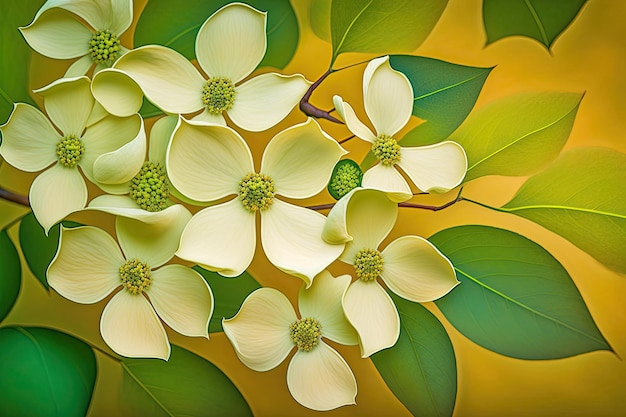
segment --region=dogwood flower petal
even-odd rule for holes
[[[116,68],[108,68],[97,72],[94,76],[91,85],[92,93],[96,100],[111,114],[120,117],[125,117],[133,115],[139,111],[143,103],[143,92],[140,86],[128,75],[123,71]],[[87,57],[90,61],[91,57]]]
[[[221,114],[215,114],[211,113],[206,109],[191,119],[196,122],[201,122],[207,124],[214,124],[223,126],[227,126],[225,117]]]
[[[166,154],[172,134],[178,122],[178,117],[174,116],[166,116],[157,120],[153,125],[150,132],[150,144],[148,152],[148,160],[154,163],[158,163],[163,167],[165,167],[166,159]]]
[[[232,344],[238,356],[243,363],[250,368],[257,371],[266,371],[274,368],[282,362],[294,347],[294,343],[290,340],[289,326],[298,319],[295,312],[288,299],[280,292],[272,288],[265,287],[256,290],[245,299],[238,313],[232,318],[223,320],[222,325],[224,332]]]
[[[72,134],[81,138],[95,101],[90,90],[90,80],[86,77],[78,77],[71,79],[60,79],[41,89],[35,90],[34,92],[44,97],[44,106],[50,119],[61,131],[65,135]]]
[[[164,328],[151,305],[145,297],[139,294],[132,294],[127,291],[119,291],[107,304],[102,314],[100,325],[101,334],[106,344],[117,353],[125,357],[148,358],[157,358],[168,360],[171,352],[171,348]]]
[[[132,20],[132,0],[93,0],[87,1],[65,0],[48,0],[39,10],[36,15],[35,20],[41,16],[45,11],[57,8],[69,11],[73,13],[85,21],[94,28],[99,29],[107,28],[115,33],[119,34],[125,31],[129,27]]]
[[[118,216],[126,217],[138,220],[145,223],[159,223],[165,221],[165,218],[184,216],[184,212],[188,212],[184,205],[176,204],[172,205],[160,211],[151,212],[140,208],[134,200],[128,196],[118,195],[108,195],[104,194],[96,197],[90,201],[86,209],[98,210]]]
[[[413,195],[409,185],[399,172],[392,166],[386,166],[379,163],[366,171],[363,176],[362,182],[362,186],[384,191],[393,202],[400,202],[409,200]]]
[[[88,226],[73,228],[61,227],[58,250],[47,271],[47,281],[52,288],[64,297],[78,303],[87,304],[95,303],[103,299],[121,284],[119,268],[125,261],[115,240],[107,233],[100,229]]]
[[[86,74],[93,65],[94,62],[90,55],[85,55],[80,58],[72,63],[68,68],[65,74],[64,73],[64,78],[71,78],[81,76]]]
[[[338,114],[342,120],[346,123],[346,127],[356,136],[368,142],[373,143],[376,139],[376,135],[357,117],[355,112],[351,106],[348,103],[344,102],[340,96],[335,95],[333,98],[333,103]]]

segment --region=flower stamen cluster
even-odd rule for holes
[[[59,162],[64,166],[70,168],[75,167],[80,160],[85,150],[82,140],[74,135],[70,134],[63,138],[56,146],[56,152]]]
[[[251,212],[255,212],[260,210],[264,211],[271,207],[276,192],[273,179],[267,175],[254,173],[250,173],[243,178],[239,184],[239,197],[244,207]]]
[[[119,268],[119,272],[123,287],[127,289],[132,294],[140,294],[145,290],[149,289],[152,281],[150,267],[145,263],[141,262],[136,258],[129,260]]]
[[[366,282],[375,280],[382,272],[384,263],[383,257],[379,251],[375,249],[363,249],[357,253],[354,262],[354,267],[358,278]]]
[[[235,87],[233,83],[229,78],[223,77],[214,77],[208,79],[203,89],[201,100],[210,114],[218,115],[231,109],[233,105],[236,93]]]
[[[302,351],[309,352],[318,345],[321,335],[321,325],[317,320],[310,318],[303,318],[305,319],[298,320],[291,324],[289,328],[291,341],[297,346],[298,350]]]
[[[362,182],[363,174],[357,163],[349,159],[345,159],[337,163],[331,178],[328,188],[331,195],[338,200],[355,188],[360,186]]]
[[[152,212],[157,212],[166,208],[170,193],[168,184],[164,169],[159,163],[145,162],[139,172],[130,182],[131,189],[129,196],[143,209]]]
[[[401,149],[396,140],[391,136],[386,135],[382,134],[376,138],[372,146],[372,152],[381,163],[386,166],[392,166],[400,161],[400,151]]]
[[[93,61],[99,64],[107,63],[113,63],[118,58],[120,50],[121,50],[120,41],[116,35],[107,30],[103,31],[96,31],[89,43],[89,52]]]

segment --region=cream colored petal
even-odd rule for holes
[[[138,220],[148,224],[156,223],[160,223],[171,217],[175,218],[184,215],[178,212],[184,212],[188,211],[185,207],[179,204],[174,204],[161,211],[151,212],[140,208],[134,200],[128,196],[116,195],[100,195],[89,202],[87,209],[98,210],[118,216],[126,217]]]
[[[92,66],[93,66],[94,62],[90,55],[84,55],[70,65],[64,75],[64,78],[69,78],[83,76],[89,71]]]
[[[161,319],[174,330],[186,336],[209,338],[208,331],[209,322],[213,311],[213,296],[209,286],[199,273],[188,267],[172,263],[152,272],[152,282],[150,287],[146,292],[154,308]]]
[[[285,118],[299,102],[311,84],[302,76],[298,74],[289,76],[272,73],[265,73],[257,76],[236,87],[236,94],[232,109],[227,111],[228,115],[236,125],[246,130],[255,132],[269,129]]]
[[[306,407],[318,411],[328,411],[346,405],[356,404],[357,386],[356,380],[349,366],[339,353],[325,343],[320,341],[320,344],[310,352],[298,351],[291,360],[287,372],[287,383],[290,393],[297,402]]]
[[[318,320],[322,327],[322,336],[341,344],[348,345],[357,345],[359,342],[358,335],[354,329],[347,320],[344,314],[342,304],[342,299],[351,281],[350,275],[344,275],[334,278],[326,269],[316,276],[311,287],[306,290],[303,286],[299,293],[298,304],[301,315],[304,318],[310,317]]]
[[[96,101],[88,119],[86,123],[86,127],[89,127],[102,120],[110,114],[103,108],[101,104]]]
[[[29,195],[29,201],[34,215],[47,234],[49,229],[55,224],[63,219],[72,212],[84,208],[87,202],[88,192],[84,179],[76,168],[67,168],[57,163],[36,177],[30,188]]]
[[[396,308],[391,298],[383,288],[375,281],[366,282],[358,280],[350,285],[343,299],[343,307],[347,318],[358,332],[361,344],[361,356],[365,358],[383,349],[393,346],[399,337],[400,327],[400,319]]]
[[[390,243],[382,253],[384,261],[383,271],[381,277],[393,292],[406,299],[416,302],[424,302],[433,301],[447,294],[459,283],[453,266],[450,261],[429,242],[425,239],[417,236],[403,236]]]
[[[92,31],[76,19],[76,17],[64,10],[58,9],[53,9],[42,15],[36,19],[29,25],[19,29],[29,45],[36,51],[45,56],[57,59],[68,59],[80,57],[89,53],[89,43],[93,35]]]
[[[268,144],[264,152],[260,172],[269,175],[275,182],[277,193],[285,197],[298,199],[310,197],[320,192],[327,186],[334,167],[341,157],[347,153],[335,140],[322,130],[318,123],[310,117],[306,122],[288,128],[277,134]]]
[[[123,289],[115,295],[106,306],[102,314],[100,325],[101,334],[104,340],[111,349],[120,355],[127,357],[142,358],[157,358],[165,360],[169,359],[171,348],[165,331],[154,310],[146,298],[140,294],[133,294]]]
[[[254,172],[254,168],[251,153],[244,139],[232,129],[224,126],[206,125],[180,118],[179,123],[172,136],[166,156],[166,169],[173,186],[186,196],[197,201],[213,201],[232,194],[237,194],[239,190],[239,182],[249,173]]]
[[[216,271],[224,276],[231,277],[238,276],[246,270],[251,262],[255,251],[256,241],[255,215],[244,208],[238,199],[234,199],[225,203],[205,208],[194,215],[183,232],[180,243],[180,247],[176,254],[180,258],[197,263],[212,271]]]
[[[196,40],[196,56],[199,64],[209,77],[227,77],[234,83],[239,82],[255,70],[265,54],[267,46],[266,35],[266,13],[257,10],[243,3],[237,3],[224,6],[207,19],[199,31]]]
[[[98,30],[103,29],[109,29],[111,20],[112,10],[111,0],[48,0],[40,9],[35,17],[37,18],[45,11],[58,8],[66,10],[75,14],[87,22],[92,27]],[[129,0],[124,0],[127,4]]]
[[[60,237],[58,250],[46,273],[48,283],[52,288],[64,297],[78,303],[87,304],[95,303],[103,299],[121,284],[119,268],[126,262],[116,242],[109,234],[102,230],[91,226],[84,226],[68,229],[62,227]]]
[[[114,33],[119,36],[129,28],[133,19],[133,0],[109,0],[111,7],[111,19],[110,30]]]
[[[86,77],[76,77],[78,78],[62,79],[58,80],[43,88],[34,92],[44,97],[44,106],[51,121],[61,130],[64,135],[72,134],[78,137],[82,136],[86,124],[95,102],[90,90],[90,80]]]
[[[467,169],[467,159],[464,149],[455,142],[448,141],[426,146],[409,148],[405,147],[401,147],[401,159],[398,164],[421,191],[440,193],[446,192],[460,184],[465,176]]]
[[[214,124],[223,126],[227,126],[226,120],[222,114],[215,115],[211,113],[205,108],[202,112],[195,116],[191,119],[195,122],[209,124]]]
[[[165,169],[166,152],[172,134],[178,122],[178,117],[174,116],[165,116],[157,120],[153,125],[150,132],[148,159],[151,162],[160,164]]]
[[[366,70],[367,76],[371,76],[368,81],[364,76],[364,102],[366,113],[372,122],[378,136],[384,134],[392,137],[405,126],[410,119],[413,108],[413,89],[407,77],[402,73],[391,68],[387,56],[382,59],[372,61],[367,65],[372,67],[370,72]]]
[[[10,164],[23,171],[32,172],[40,171],[58,160],[56,153],[56,145],[62,138],[49,121],[39,110],[30,105],[22,103],[16,103],[7,123],[1,126],[2,140],[0,144],[0,156]]]
[[[384,191],[391,200],[395,202],[402,202],[410,199],[413,195],[408,183],[394,166],[388,166],[378,163],[365,172],[362,181],[362,186],[379,190]]]
[[[289,327],[297,318],[294,310],[288,299],[276,289],[265,287],[256,290],[245,299],[238,313],[232,318],[223,320],[222,325],[225,334],[232,344],[240,360],[251,369],[262,372],[275,368],[283,361],[294,347],[294,343],[291,341]]]
[[[335,95],[333,98],[333,103],[337,112],[342,120],[346,123],[346,127],[356,136],[368,142],[373,143],[377,137],[372,132],[357,116],[353,109],[348,103],[344,102],[340,96]]]
[[[271,208],[261,213],[261,241],[267,258],[277,267],[287,273],[303,279],[307,287],[311,285],[313,278],[339,257],[343,249],[343,244],[334,245],[326,243],[321,237],[322,231],[326,218],[320,213],[275,199]]]
[[[204,107],[201,98],[205,80],[194,66],[182,55],[175,51],[159,45],[148,45],[133,50],[125,54],[116,61],[114,68],[124,72],[134,80],[141,88],[148,99],[158,107],[168,113],[180,114],[193,113]],[[105,108],[109,107],[108,103],[102,102]]]
[[[91,89],[94,97],[107,111],[113,115],[120,117],[125,117],[133,115],[139,111],[143,103],[143,93],[140,87],[131,77],[121,70],[114,68],[108,68],[96,73],[93,78]]]

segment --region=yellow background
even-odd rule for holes
[[[571,274],[599,328],[615,352],[594,352],[566,359],[545,361],[523,361],[500,356],[476,345],[451,327],[431,302],[425,305],[444,323],[456,352],[458,375],[458,391],[454,416],[617,416],[626,414],[626,364],[619,357],[626,357],[626,277],[609,270],[567,241],[528,221],[463,202],[436,213],[401,208],[398,224],[389,239],[405,234],[429,235],[448,227],[464,224],[482,224],[508,228],[538,242],[557,258]],[[481,19],[481,0],[450,0],[439,22],[427,40],[413,53],[458,64],[481,67],[496,66],[488,78],[475,108],[480,107],[496,99],[524,91],[563,91],[585,93],[566,148],[602,145],[626,153],[626,106],[622,103],[626,92],[626,2],[619,0],[590,0],[569,29],[556,40],[550,54],[536,41],[520,37],[508,38],[487,46]],[[221,333],[212,335],[210,341],[182,337],[168,329],[170,340],[212,361],[232,379],[249,403],[256,416],[312,416],[318,413],[303,408],[292,399],[286,387],[287,361],[272,371],[260,373],[250,370],[240,363],[227,339]],[[24,270],[21,292],[16,305],[3,324],[38,325],[63,329],[105,348],[98,331],[100,314],[107,300],[94,305],[79,305],[64,299],[53,291],[48,294],[28,271]],[[410,414],[387,388],[369,359],[360,359],[358,347],[337,347],[355,373],[358,385],[357,405],[325,413],[334,416],[406,416]],[[331,55],[330,45],[314,36],[309,28],[308,13],[311,0],[292,0],[302,31],[298,52],[283,73],[300,72],[313,81],[325,71]],[[312,101],[321,108],[332,108],[331,94],[340,94],[354,106],[365,121],[361,105],[362,65],[332,76],[314,94]],[[104,355],[98,354],[99,374],[95,393],[89,416],[115,416],[121,369]],[[473,181],[465,187],[464,196],[496,206],[507,202],[525,178],[486,177]],[[264,285],[280,289],[294,301],[301,282],[276,270],[259,250],[249,271]],[[62,74],[68,63],[64,62],[51,67],[49,60],[33,54],[32,88],[41,87]],[[4,163],[0,169],[0,185],[26,195],[34,175],[22,173]],[[264,146],[275,133],[292,124],[305,120],[296,110],[289,118],[268,132],[243,135],[251,144],[257,165]],[[74,220],[98,224],[113,231],[113,216],[92,213],[73,216]],[[0,204],[0,225],[8,224],[26,210],[2,200]],[[358,161],[367,149],[356,138],[344,145]],[[347,54],[338,60],[339,67],[374,57],[360,54]],[[322,126],[338,139],[349,136],[344,127],[322,122]],[[436,205],[453,198],[452,193],[427,201]],[[306,203],[326,203],[332,200],[325,193]],[[146,1],[135,3],[136,19]],[[349,270],[334,264],[331,271],[338,273]],[[16,240],[18,227],[11,227],[11,236]],[[123,44],[130,45],[130,34],[123,39]]]

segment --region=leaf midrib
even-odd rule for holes
[[[173,413],[168,410],[164,404],[159,401],[157,397],[152,393],[145,384],[143,384],[127,365],[127,364],[122,361],[121,364],[126,373],[147,393],[150,397],[168,416],[173,417],[177,417]]]
[[[333,53],[333,56],[331,60],[331,67],[339,53],[344,42],[348,34],[356,22],[365,11],[373,2],[375,0],[370,0],[363,8],[354,18],[350,23],[344,33],[342,38],[338,44],[337,47]],[[331,35],[332,37],[332,32]]]
[[[524,2],[529,10],[533,18],[533,19],[539,30],[543,41],[545,45],[549,45],[549,43],[545,29],[536,11],[530,2],[530,0],[524,0]]]
[[[600,215],[622,219],[626,219],[626,215],[585,208],[581,207],[565,206],[561,205],[537,204],[538,205],[533,205],[513,207],[503,207],[500,209],[508,212],[512,212],[524,210],[549,209],[561,210],[570,211],[581,212]]]
[[[465,84],[474,80],[480,77],[485,74],[480,73],[472,77],[444,87],[422,95],[414,98],[414,102],[423,99],[432,95],[437,94],[442,92],[459,86],[460,85]]]

